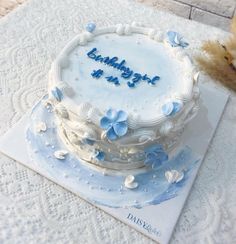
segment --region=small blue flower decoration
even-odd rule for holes
[[[96,159],[100,161],[104,161],[105,157],[105,153],[103,151],[97,150],[95,151],[95,155],[94,155]]]
[[[168,156],[166,152],[164,150],[162,145],[161,144],[157,144],[155,145],[148,147],[150,148],[145,149],[145,158],[146,158],[144,162],[146,166],[152,166],[154,168],[161,166],[162,162],[166,161],[168,160]]]
[[[86,30],[91,33],[95,30],[96,26],[96,24],[94,23],[88,23],[86,27]]]
[[[165,116],[172,116],[179,112],[182,107],[182,104],[178,102],[169,102],[165,104],[162,107],[162,111]]]
[[[184,48],[188,46],[189,45],[188,43],[183,41],[183,37],[178,33],[173,31],[168,31],[167,34],[169,44],[173,47],[177,47],[179,46]]]
[[[109,140],[115,140],[119,137],[123,136],[127,133],[128,129],[127,120],[127,115],[124,111],[120,110],[118,111],[113,109],[109,109],[106,113],[106,117],[105,115],[100,121],[100,127],[105,130],[106,130],[106,135]]]
[[[56,100],[60,102],[62,100],[63,96],[62,92],[61,91],[58,87],[56,87],[52,90],[51,91],[52,96],[53,95]]]

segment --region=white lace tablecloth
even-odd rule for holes
[[[0,121],[0,129],[1,135],[18,121],[33,104],[46,92],[47,80],[47,75],[52,61],[67,41],[80,31],[88,21],[95,21],[99,26],[133,21],[142,22],[147,25],[176,30],[182,33],[191,44],[193,53],[203,39],[214,38],[222,39],[226,33],[218,29],[193,22],[165,13],[154,10],[129,0],[101,0],[97,1],[87,0],[33,0],[0,20],[0,102],[1,106]],[[0,243],[135,243],[152,243],[151,240],[124,224],[82,200],[78,197],[5,156],[0,153]],[[206,157],[185,207],[172,237],[172,243],[233,243],[236,239],[236,125],[236,95],[232,93],[224,115]]]

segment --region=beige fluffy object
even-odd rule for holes
[[[232,35],[223,43],[216,41],[207,41],[203,44],[202,49],[202,53],[196,57],[196,59],[201,69],[207,73],[210,76],[225,86],[236,91],[236,15],[232,21],[231,29]]]
[[[4,16],[15,8],[19,5],[26,1],[27,0],[0,0],[0,17],[3,17]]]

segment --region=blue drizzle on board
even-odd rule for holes
[[[139,184],[138,188],[133,190],[127,189],[123,186],[124,176],[113,176],[109,175],[105,176],[101,173],[86,166],[82,160],[77,158],[72,154],[67,155],[66,160],[58,160],[53,155],[56,150],[67,149],[58,136],[54,122],[54,116],[52,112],[48,112],[48,109],[43,106],[42,100],[33,109],[29,126],[26,133],[26,139],[29,141],[28,146],[29,153],[32,159],[32,163],[35,162],[35,167],[46,176],[87,200],[93,203],[113,208],[128,207],[132,207],[141,208],[147,205],[159,204],[163,202],[174,198],[181,195],[187,186],[197,169],[199,158],[195,156],[190,147],[185,147],[177,153],[175,157],[168,161],[164,162],[158,169],[154,169],[141,173],[135,175],[135,179]],[[164,175],[166,171],[171,169],[184,170],[184,177],[181,182],[174,184],[169,184]],[[47,125],[47,131],[40,133],[35,132],[35,122],[44,121]]]

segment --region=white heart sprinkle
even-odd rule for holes
[[[180,182],[184,177],[184,173],[182,172],[180,172],[176,170],[169,170],[171,171],[166,171],[165,174],[165,176],[168,182],[171,183],[171,184]]]
[[[65,157],[68,153],[68,151],[64,150],[58,150],[54,152],[54,156],[58,159],[62,159],[61,160],[65,159]]]
[[[130,189],[134,189],[138,187],[138,183],[136,182],[135,181],[135,177],[132,175],[128,175],[125,179],[124,184],[126,188]]]

